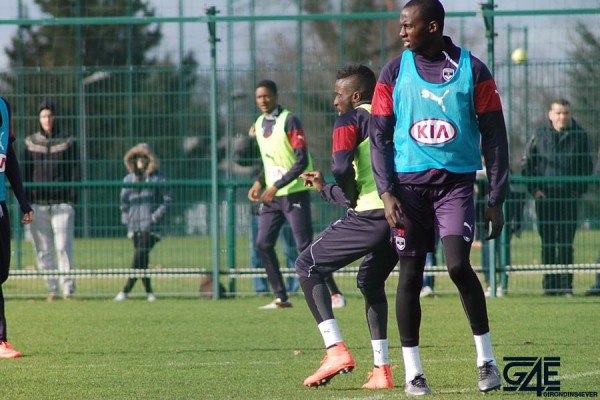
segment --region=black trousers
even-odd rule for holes
[[[312,227],[310,201],[310,191],[302,191],[285,196],[275,197],[271,203],[262,203],[259,210],[258,233],[256,239],[256,245],[262,264],[266,271],[269,283],[275,295],[283,301],[288,299],[286,288],[280,269],[280,264],[275,251],[275,244],[284,221],[288,221],[294,237],[298,251],[302,252],[312,241],[313,232]]]
[[[11,245],[10,224],[8,211],[5,202],[0,202],[0,206],[3,212],[3,216],[0,219],[0,342],[7,340],[7,327],[5,315],[5,303],[2,288],[2,284],[8,279],[10,266],[11,254]]]
[[[545,198],[536,200],[536,211],[538,219],[538,230],[542,244],[542,265],[556,265],[565,266],[572,265],[574,261],[574,242],[577,225],[577,199],[571,199],[567,193],[548,191]],[[556,274],[545,274],[543,278],[543,288],[546,294],[571,292],[573,287],[573,273],[558,273]]]
[[[149,264],[149,253],[155,245],[160,239],[159,237],[148,232],[135,232],[132,239],[134,247],[134,254],[131,268],[136,269],[147,269]],[[138,278],[133,277],[128,279],[123,290],[124,293],[129,293],[133,288]],[[150,278],[146,277],[141,278],[147,293],[153,293]]]

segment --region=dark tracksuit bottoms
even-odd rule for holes
[[[2,284],[8,279],[11,256],[11,241],[10,224],[8,210],[5,202],[0,202],[3,213],[3,215],[0,219],[0,342],[7,340],[7,331],[5,313],[5,303],[2,288]]]
[[[301,252],[311,244],[313,234],[310,204],[310,192],[306,190],[283,196],[275,197],[272,202],[261,204],[259,211],[258,232],[256,240],[256,246],[267,275],[269,283],[275,295],[282,301],[288,301],[288,296],[280,269],[280,265],[275,250],[275,244],[284,221],[288,221],[294,237],[298,251]]]
[[[317,323],[334,318],[330,301],[324,299],[329,295],[324,278],[364,256],[357,275],[357,286],[364,295],[367,318],[372,331],[371,336],[373,340],[387,338],[387,299],[385,293],[385,281],[397,263],[398,257],[395,249],[390,242],[390,229],[382,210],[373,210],[358,213],[349,208],[345,217],[329,225],[297,259],[296,268],[307,303]]]

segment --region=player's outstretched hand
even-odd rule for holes
[[[304,186],[314,187],[318,190],[321,190],[325,185],[324,177],[320,171],[310,171],[299,175],[304,181]]]

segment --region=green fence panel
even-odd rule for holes
[[[253,295],[252,279],[263,272],[249,269],[251,207],[245,196],[253,178],[236,164],[236,144],[258,115],[254,98],[254,83],[266,77],[278,82],[280,103],[297,114],[303,123],[315,166],[328,174],[331,148],[331,130],[335,115],[332,105],[335,70],[348,62],[363,62],[378,72],[386,61],[401,51],[398,35],[399,6],[340,1],[258,2],[220,1],[212,17],[194,3],[157,1],[159,11],[154,17],[98,16],[83,14],[69,18],[23,18],[16,0],[13,15],[0,22],[0,29],[13,28],[16,58],[0,68],[0,91],[12,105],[17,154],[22,158],[25,136],[38,129],[37,105],[46,97],[59,104],[61,129],[75,136],[81,157],[82,181],[73,184],[80,194],[76,209],[75,271],[80,296],[104,297],[116,294],[129,273],[133,248],[120,221],[119,194],[126,171],[122,157],[131,146],[144,141],[155,147],[175,198],[165,222],[165,235],[151,254],[151,274],[159,296],[199,295],[199,280],[217,270],[228,294]],[[569,98],[573,115],[589,134],[589,150],[595,162],[600,144],[600,81],[600,54],[593,40],[600,41],[600,30],[595,22],[600,10],[585,8],[585,3],[563,0],[549,8],[527,9],[507,1],[485,10],[460,8],[462,4],[448,4],[447,33],[492,67],[503,104],[509,134],[513,190],[520,195],[509,198],[506,208],[522,210],[517,221],[510,221],[503,237],[491,244],[478,240],[474,243],[471,262],[485,284],[515,293],[541,293],[543,275],[552,272],[574,272],[574,290],[577,295],[595,283],[599,268],[600,209],[598,176],[560,178],[589,186],[578,205],[572,265],[544,265],[535,204],[526,187],[531,178],[521,176],[521,158],[535,129],[547,123],[548,100],[556,96]],[[122,26],[128,29],[143,23],[161,27],[167,38],[153,49],[154,62],[107,65],[84,65],[88,43],[114,41],[101,27]],[[34,250],[27,232],[13,215],[14,247],[12,278],[5,284],[7,296],[45,296],[44,275],[36,270]],[[70,27],[50,45],[58,49],[61,41],[74,40],[72,63],[57,65],[42,59],[27,65],[25,27]],[[326,204],[313,195],[313,224],[317,233],[345,211]],[[454,287],[446,274],[440,245],[436,278],[436,293],[454,293]],[[343,292],[358,295],[354,279],[356,264],[337,274]],[[145,44],[120,37],[130,55]],[[480,194],[476,199],[480,222],[486,198]],[[217,177],[216,205],[213,199],[213,171]],[[397,277],[394,273],[387,288],[393,292]],[[478,182],[481,194],[485,193],[485,177]],[[211,147],[217,148],[217,160],[211,159]],[[217,216],[218,226],[211,225],[211,216]],[[19,212],[11,196],[11,211]],[[497,271],[487,280],[485,270]],[[218,107],[210,109],[214,95]],[[511,57],[517,48],[522,57]],[[489,33],[491,17],[495,32]]]

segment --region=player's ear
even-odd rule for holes
[[[433,20],[434,21],[430,21],[428,26],[429,32],[430,33],[435,33],[439,31],[440,27],[437,21]]]
[[[362,96],[360,92],[361,91],[354,91],[351,98],[352,99],[352,103],[355,104],[361,101],[362,100]]]

